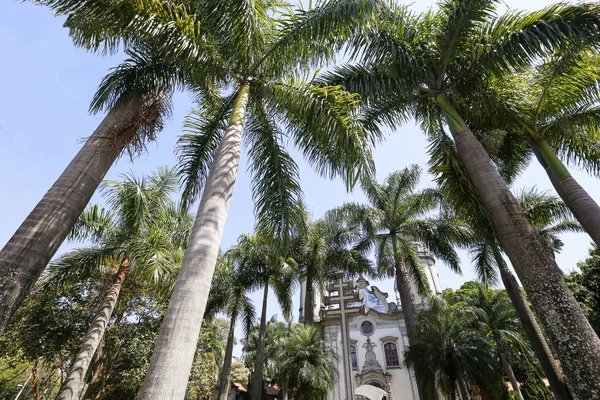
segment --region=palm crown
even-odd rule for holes
[[[131,272],[163,289],[168,291],[169,282],[173,284],[183,253],[193,217],[186,213],[182,213],[170,197],[177,187],[177,180],[173,170],[160,169],[155,173],[147,177],[138,178],[132,175],[126,175],[124,181],[105,181],[102,185],[102,192],[110,208],[102,208],[96,205],[90,206],[79,218],[70,235],[71,241],[87,241],[91,246],[73,250],[51,264],[51,272],[58,279],[67,279],[68,275],[76,274],[84,276],[103,266],[118,264],[124,255],[129,258]]]
[[[349,225],[358,227],[358,240],[354,248],[367,257],[373,251],[379,276],[395,276],[407,327],[410,337],[414,331],[415,323],[415,304],[412,286],[415,285],[419,293],[424,294],[429,291],[429,284],[425,273],[421,267],[417,252],[417,243],[421,243],[434,255],[443,260],[456,272],[460,272],[459,259],[452,245],[465,240],[461,237],[467,234],[459,220],[452,220],[444,215],[440,217],[428,217],[429,213],[439,208],[441,197],[438,191],[430,189],[414,192],[421,174],[420,167],[413,166],[391,174],[382,185],[370,179],[364,180],[363,187],[370,204],[364,205],[352,203],[346,204],[336,211]]]

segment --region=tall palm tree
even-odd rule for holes
[[[147,141],[153,140],[162,127],[165,114],[169,106],[168,96],[151,97],[139,92],[139,88],[130,85],[123,88],[117,100],[99,126],[87,140],[75,157],[9,240],[0,252],[0,333],[5,328],[12,316],[69,233],[112,164],[120,155],[129,150],[132,155],[143,147]],[[133,65],[125,79],[136,76],[140,83],[153,84],[154,77]]]
[[[286,392],[290,400],[323,400],[327,398],[327,394],[334,385],[334,367],[331,363],[335,358],[335,351],[326,344],[322,337],[319,329],[313,326],[297,324],[292,327],[291,331],[284,341],[281,348],[276,357],[277,382],[281,385],[281,389]]]
[[[292,293],[294,278],[297,274],[297,266],[294,259],[281,256],[281,249],[277,247],[277,242],[274,238],[264,235],[242,235],[239,239],[237,245],[232,248],[229,253],[238,265],[238,269],[246,276],[252,276],[251,289],[263,289],[263,298],[254,366],[254,371],[251,389],[251,396],[253,400],[262,398],[263,393],[263,371],[265,359],[267,301],[270,287],[272,288],[285,316],[289,318],[292,311]]]
[[[300,280],[304,281],[306,288],[303,309],[303,323],[309,325],[314,323],[314,317],[315,295],[322,292],[326,283],[330,282],[332,274],[340,269],[353,276],[361,274],[369,276],[373,274],[369,259],[351,247],[353,239],[357,236],[354,228],[347,225],[332,212],[326,214],[324,218],[316,221],[310,221],[308,213],[302,204],[302,219],[293,236],[291,251],[300,271]]]
[[[321,4],[317,7],[292,13],[279,2],[265,1],[224,3],[209,0],[175,5],[150,1],[130,3],[130,7],[139,7],[142,12],[136,16],[137,36],[152,39],[155,30],[144,27],[159,19],[169,27],[169,36],[151,42],[162,53],[175,54],[185,67],[186,83],[202,96],[202,115],[197,117],[201,134],[186,136],[183,142],[181,173],[186,177],[185,202],[189,204],[203,187],[197,216],[180,272],[141,394],[145,398],[182,398],[193,359],[194,344],[201,324],[239,162],[243,130],[249,144],[252,169],[256,176],[257,209],[262,225],[285,234],[294,217],[299,190],[296,165],[283,147],[283,137],[287,136],[305,155],[321,174],[333,177],[342,175],[350,187],[362,171],[371,169],[369,142],[361,130],[355,110],[359,99],[339,88],[313,84],[308,76],[303,78],[295,73],[296,67],[332,59],[339,41],[353,33],[378,2],[374,0],[340,0]],[[106,24],[109,28],[88,40],[94,41],[113,36],[113,26],[121,24],[119,16],[101,5],[79,19],[68,21],[86,39],[86,24]],[[208,90],[201,78],[205,75],[193,67],[205,68],[205,60],[196,58],[210,53],[209,66],[214,61],[216,71],[226,71],[223,95],[215,95],[215,90]],[[64,0],[73,7],[79,7],[77,2]],[[203,47],[198,51],[199,41]],[[173,379],[164,379],[167,374]]]
[[[600,71],[598,54],[583,50],[572,54],[562,50],[548,57],[540,64],[530,68],[489,77],[483,81],[489,94],[486,99],[490,104],[482,109],[492,108],[499,110],[492,117],[484,111],[480,114],[474,114],[470,119],[478,129],[487,130],[494,127],[521,134],[530,145],[537,159],[548,175],[556,191],[597,245],[600,241],[600,207],[572,176],[561,159],[575,163],[596,175],[600,170],[600,153],[598,146],[597,132],[600,127],[600,109],[597,104],[600,97]],[[506,154],[507,157],[525,157],[516,150],[515,154]]]
[[[480,281],[493,286],[497,281],[498,271],[532,347],[549,381],[552,390],[557,399],[570,400],[570,396],[564,381],[562,369],[554,357],[543,333],[516,279],[504,259],[502,248],[494,231],[489,216],[466,173],[454,146],[446,135],[434,139],[430,148],[431,160],[431,172],[440,189],[444,193],[450,207],[463,218],[473,232],[472,241],[468,246],[473,257],[475,271]],[[577,231],[579,225],[572,221],[567,207],[556,198],[532,190],[521,192],[518,196],[520,205],[528,219],[535,228],[546,247],[556,251],[563,245],[556,235],[566,231]],[[497,167],[505,172],[505,178],[510,182],[515,178],[518,171],[501,163]]]
[[[171,95],[174,88],[191,87],[203,92],[209,86],[208,81],[221,80],[226,73],[215,61],[207,30],[203,25],[187,31],[187,35],[177,35],[179,29],[189,26],[186,11],[170,2],[144,1],[135,4],[114,1],[109,8],[104,1],[83,2],[67,0],[34,0],[34,2],[48,6],[57,14],[69,16],[64,24],[69,28],[75,44],[90,50],[114,53],[126,44],[125,51],[129,57],[103,80],[90,105],[90,111],[95,113],[106,110],[107,115],[66,168],[0,252],[0,333],[5,328],[12,316],[69,233],[115,160],[125,152],[132,156],[145,148],[146,142],[156,139],[171,111]],[[172,42],[179,42],[185,49],[169,47]],[[192,56],[195,60],[193,72],[189,69]]]
[[[454,272],[460,272],[459,258],[453,247],[453,243],[465,235],[459,222],[445,217],[430,217],[429,214],[437,209],[442,198],[438,190],[428,189],[414,192],[422,173],[420,167],[414,165],[389,175],[382,185],[373,180],[365,180],[363,187],[370,204],[364,205],[353,203],[346,204],[336,211],[350,224],[356,224],[362,227],[355,249],[366,255],[371,251],[375,251],[376,265],[379,276],[395,277],[400,296],[409,339],[415,330],[415,306],[412,283],[423,296],[429,292],[429,284],[417,256],[417,243],[420,243],[435,256],[443,260]]]
[[[254,323],[255,317],[255,307],[248,295],[249,288],[253,285],[256,278],[250,270],[236,268],[231,257],[226,255],[219,258],[211,286],[206,314],[211,315],[217,312],[225,312],[230,320],[230,324],[222,367],[219,378],[218,395],[218,400],[226,400],[228,396],[234,342],[235,338],[234,333],[236,324],[240,318],[243,324],[244,333],[247,337]]]
[[[183,251],[191,225],[191,216],[180,213],[169,196],[175,192],[177,182],[174,170],[161,169],[150,176],[141,178],[126,174],[123,181],[105,181],[102,185],[103,194],[110,208],[91,207],[79,217],[71,235],[73,239],[91,241],[91,246],[71,251],[51,265],[50,273],[56,279],[50,278],[47,282],[65,279],[73,275],[85,277],[99,268],[111,269],[118,267],[104,293],[100,307],[93,318],[69,373],[57,397],[62,400],[77,398],[92,359],[103,338],[105,331],[117,302],[128,271],[153,282],[164,284],[173,280],[182,258]]]
[[[415,335],[405,353],[405,364],[423,377],[418,381],[421,396],[424,400],[437,399],[438,390],[449,400],[472,397],[474,387],[483,396],[490,399],[501,398],[504,391],[504,381],[492,346],[488,339],[477,330],[472,328],[473,315],[459,305],[450,305],[442,298],[431,298],[431,308],[419,312]]]
[[[152,53],[161,61],[169,61],[169,69],[159,71],[169,78],[172,68],[177,73],[172,86],[190,89],[201,99],[206,124],[202,134],[187,142],[182,171],[188,177],[185,192],[186,203],[194,199],[203,183],[202,197],[188,248],[142,392],[142,396],[182,398],[193,359],[194,344],[198,335],[239,162],[242,128],[245,122],[253,169],[257,176],[257,209],[264,212],[263,224],[284,232],[294,213],[294,201],[299,191],[294,163],[282,146],[282,134],[276,120],[286,127],[286,134],[322,175],[332,176],[342,175],[350,187],[358,175],[370,167],[369,141],[363,134],[354,111],[358,98],[338,88],[312,84],[308,76],[301,78],[295,73],[298,66],[317,65],[333,58],[343,39],[356,32],[379,5],[378,0],[340,0],[319,3],[317,7],[293,13],[285,4],[268,0],[226,3],[213,0],[179,3],[144,0],[124,3],[116,1],[108,8],[105,1],[42,0],[56,11],[68,15],[66,23],[76,43],[94,50],[113,50],[122,45],[134,55]],[[109,90],[103,100],[110,101],[114,93]],[[220,87],[226,96],[214,96]],[[175,378],[166,381],[167,373]]]
[[[474,288],[459,291],[460,299],[474,310],[479,324],[479,328],[495,345],[497,353],[503,368],[509,379],[514,392],[517,393],[518,398],[522,400],[523,396],[513,370],[511,360],[514,354],[529,350],[521,335],[522,328],[511,302],[504,291],[494,291],[489,289],[480,282]]]
[[[343,84],[346,89],[360,93],[370,107],[368,122],[374,125],[384,123],[395,126],[409,115],[415,116],[429,134],[435,135],[444,129],[441,117],[445,119],[467,173],[488,214],[500,241],[526,290],[556,349],[563,366],[579,397],[591,398],[600,396],[600,384],[594,377],[600,375],[600,342],[564,282],[553,255],[537,237],[536,231],[527,220],[490,158],[459,112],[469,117],[475,108],[485,106],[484,102],[461,103],[459,95],[479,87],[477,80],[494,71],[510,68],[521,68],[570,43],[597,41],[600,22],[600,7],[595,3],[559,4],[540,11],[526,13],[510,12],[496,18],[495,9],[499,2],[491,0],[482,1],[441,0],[436,9],[416,17],[410,16],[401,8],[391,7],[389,12],[380,14],[383,19],[375,26],[373,34],[359,36],[356,43],[363,58],[358,65],[343,67],[322,79],[327,82]],[[454,104],[461,106],[458,112]]]

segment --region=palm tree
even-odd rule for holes
[[[256,176],[257,209],[264,212],[263,224],[285,232],[294,214],[295,200],[298,196],[297,167],[282,146],[282,134],[276,120],[286,127],[286,134],[322,175],[332,176],[342,175],[350,187],[362,171],[370,168],[369,141],[363,134],[354,111],[358,98],[338,88],[312,84],[308,76],[301,78],[292,72],[299,66],[318,65],[333,58],[343,39],[354,33],[380,3],[376,0],[338,0],[321,4],[317,7],[292,13],[285,4],[268,0],[227,3],[211,0],[183,4],[150,0],[113,4],[109,8],[104,1],[40,0],[58,12],[68,15],[66,23],[76,43],[90,49],[114,51],[122,45],[137,59],[156,58],[168,66],[154,71],[160,78],[169,78],[170,88],[179,87],[190,89],[201,99],[207,118],[203,134],[187,141],[182,170],[187,179],[185,204],[191,203],[203,183],[202,198],[188,249],[144,387],[141,396],[182,397],[193,358],[193,345],[199,332],[238,166],[243,124],[248,119],[246,130]],[[107,90],[101,97],[101,104],[111,103],[117,90]],[[215,95],[219,88],[230,94],[222,98]],[[163,378],[167,373],[178,378],[166,382]]]
[[[500,276],[535,353],[550,384],[552,390],[557,399],[570,400],[570,396],[564,381],[562,369],[554,357],[543,333],[516,279],[504,259],[502,248],[494,231],[490,219],[465,171],[454,146],[448,137],[440,136],[430,146],[431,164],[430,172],[434,175],[435,180],[452,208],[470,227],[473,232],[472,241],[468,246],[473,257],[475,271],[480,282],[490,285],[496,284],[499,269]],[[566,205],[553,197],[533,190],[523,191],[517,196],[521,207],[530,222],[548,248],[558,252],[562,244],[556,235],[563,232],[579,230],[578,224],[572,221],[570,213]],[[505,171],[505,178],[510,182],[519,171],[500,163],[499,169]]]
[[[558,4],[541,11],[527,13],[509,12],[500,18],[495,15],[496,1],[477,1],[441,0],[436,9],[415,18],[400,8],[392,7],[374,27],[374,33],[357,37],[358,53],[364,56],[359,65],[342,67],[322,80],[328,82],[342,84],[347,90],[359,92],[368,106],[368,122],[375,127],[380,123],[395,126],[410,114],[416,117],[431,135],[443,133],[442,117],[444,117],[467,173],[487,212],[499,239],[526,290],[551,339],[578,396],[584,398],[600,397],[600,383],[594,378],[600,374],[600,342],[565,284],[552,254],[538,238],[535,230],[528,221],[483,147],[463,119],[459,111],[468,117],[476,113],[473,109],[485,106],[485,102],[462,104],[460,96],[468,91],[476,93],[478,80],[495,71],[531,65],[535,60],[570,43],[585,43],[599,38],[597,34],[600,23],[600,8],[596,3]],[[478,93],[485,98],[486,91]],[[453,103],[459,106],[458,112]]]
[[[93,318],[69,373],[57,397],[62,400],[77,398],[92,359],[101,342],[117,301],[128,270],[146,280],[164,285],[173,280],[180,262],[191,224],[191,216],[180,213],[169,196],[175,191],[177,181],[173,170],[162,169],[146,178],[139,178],[129,175],[122,182],[105,181],[102,186],[104,196],[111,209],[104,209],[94,205],[81,215],[70,237],[79,240],[91,240],[93,246],[72,250],[50,266],[51,277],[46,284],[66,279],[70,276],[84,277],[101,268],[109,270],[118,267],[104,293],[100,307]]]
[[[425,400],[438,398],[437,393],[438,389],[447,399],[472,398],[474,386],[480,394],[489,399],[502,398],[505,388],[493,347],[486,337],[482,335],[477,329],[473,329],[473,314],[459,305],[450,305],[442,298],[431,298],[431,308],[419,312],[417,319],[418,321],[411,343],[405,352],[405,364],[410,367],[422,378],[418,380],[420,396]]]
[[[251,169],[255,174],[255,188],[257,209],[262,225],[285,236],[294,218],[299,191],[296,165],[283,146],[285,136],[300,149],[322,175],[343,176],[350,187],[364,170],[370,169],[370,141],[362,132],[355,109],[358,103],[357,97],[339,88],[313,84],[310,78],[293,73],[297,66],[316,65],[333,58],[339,42],[353,33],[378,4],[377,0],[340,0],[324,3],[312,9],[291,13],[281,2],[263,1],[225,3],[215,0],[178,4],[143,1],[131,3],[127,6],[140,9],[133,24],[135,31],[102,2],[89,2],[90,6],[67,0],[56,0],[70,8],[87,10],[66,22],[82,42],[100,46],[106,40],[120,43],[121,30],[126,32],[124,43],[133,43],[135,51],[141,51],[144,39],[161,55],[176,56],[184,76],[181,86],[189,87],[202,97],[201,115],[196,115],[191,124],[202,128],[183,138],[181,172],[185,178],[184,203],[189,206],[203,185],[197,216],[180,272],[141,394],[145,398],[182,398],[193,359],[194,346],[204,312],[239,162],[243,130],[250,149]],[[205,83],[207,69],[223,80],[210,87]],[[155,40],[155,21],[169,33]],[[88,26],[106,25],[100,33],[89,34]],[[173,379],[164,380],[168,373]]]
[[[365,180],[363,187],[370,204],[366,205],[351,203],[346,204],[337,211],[351,225],[355,224],[361,227],[360,237],[354,249],[366,255],[374,250],[379,276],[395,277],[401,300],[407,330],[410,338],[415,329],[415,306],[412,283],[416,285],[418,292],[423,295],[429,292],[429,284],[417,256],[417,243],[421,243],[435,256],[446,262],[453,271],[460,272],[459,258],[452,245],[467,233],[462,231],[460,221],[448,219],[444,216],[436,217],[428,217],[429,213],[437,209],[442,198],[438,191],[430,189],[414,192],[421,175],[421,169],[414,165],[389,175],[382,186],[374,180]]]
[[[335,271],[342,270],[353,276],[365,274],[369,276],[373,274],[369,260],[351,247],[353,240],[356,236],[355,229],[346,225],[342,219],[336,217],[335,212],[327,213],[324,218],[316,221],[310,221],[308,213],[301,202],[302,214],[302,219],[293,237],[291,251],[300,271],[300,280],[305,282],[306,289],[303,307],[303,323],[309,325],[314,324],[315,291],[320,294],[324,289],[324,285],[330,281],[332,275]]]
[[[132,86],[125,88],[100,125],[86,141],[82,148],[53,185],[38,203],[0,252],[0,332],[4,330],[12,316],[69,233],[112,164],[124,151],[129,150],[132,154],[142,148],[147,141],[152,140],[162,128],[165,111],[168,106],[168,100],[165,96],[156,98],[137,93],[137,88]],[[140,73],[136,76],[142,82],[153,78],[133,67],[129,73]]]
[[[248,290],[256,277],[247,270],[236,268],[230,257],[226,255],[219,258],[212,284],[206,311],[206,315],[211,315],[217,312],[225,312],[230,320],[230,325],[221,372],[219,377],[218,400],[226,400],[228,396],[233,352],[235,326],[240,318],[243,322],[244,333],[247,337],[254,323],[255,317],[255,307],[248,295]]]
[[[493,120],[485,121],[491,117],[483,113],[472,117],[476,126],[481,124],[484,130],[494,127],[524,134],[524,140],[530,143],[534,154],[548,175],[556,191],[594,241],[600,244],[600,207],[576,181],[559,157],[578,164],[596,175],[600,170],[600,155],[596,133],[600,127],[600,109],[597,103],[600,98],[600,71],[597,54],[584,51],[570,53],[559,51],[532,68],[489,77],[485,83],[489,86],[487,100],[490,104],[487,108],[492,107],[503,111],[502,118],[494,115]],[[513,157],[517,154],[505,154],[509,157]]]
[[[285,339],[275,361],[277,366],[277,381],[286,392],[290,400],[323,400],[327,398],[328,391],[333,388],[335,368],[331,363],[335,358],[335,352],[325,343],[318,328],[309,325],[295,324]]]
[[[263,372],[265,357],[267,303],[269,288],[272,288],[285,316],[289,318],[292,311],[292,291],[294,278],[297,274],[297,265],[293,259],[282,257],[276,241],[271,237],[264,235],[242,235],[239,239],[237,245],[228,252],[238,265],[238,269],[246,276],[252,276],[250,290],[263,288],[263,298],[254,366],[251,394],[252,399],[261,399],[263,390]]]
[[[185,12],[174,4],[146,1],[135,4],[114,2],[109,8],[103,1],[82,2],[67,0],[34,0],[34,2],[49,6],[56,14],[68,16],[65,25],[69,28],[75,44],[90,50],[99,50],[103,52],[115,52],[121,48],[121,43],[137,44],[136,48],[126,47],[127,59],[103,80],[90,105],[90,111],[94,113],[107,110],[106,116],[81,149],[0,252],[0,332],[2,332],[23,300],[71,230],[111,166],[120,155],[127,153],[132,156],[144,149],[147,142],[155,140],[171,110],[171,95],[174,88],[190,86],[204,91],[209,83],[227,73],[219,69],[214,59],[205,29],[187,30],[188,36],[177,35],[178,29],[186,25]],[[176,42],[186,46],[185,51],[176,50],[166,44]],[[193,72],[189,70],[191,56],[195,59]]]
[[[490,338],[495,345],[502,366],[510,381],[514,391],[521,400],[523,397],[511,364],[512,355],[523,351],[527,351],[528,347],[521,337],[522,328],[511,302],[504,291],[492,291],[479,282],[474,288],[462,288],[459,292],[459,298],[474,310],[479,324],[479,328],[486,337]]]

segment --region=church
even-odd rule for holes
[[[323,327],[324,336],[337,355],[336,360],[332,360],[332,364],[336,366],[335,385],[328,395],[327,400],[419,400],[414,373],[403,365],[403,354],[408,342],[402,307],[396,290],[396,302],[388,302],[388,293],[383,293],[375,286],[369,286],[369,282],[361,277],[356,280],[347,280],[343,273],[338,273],[335,278],[327,287],[326,293],[315,293],[314,312],[316,323]],[[419,250],[418,254],[420,265],[426,273],[432,293],[441,294],[441,288],[435,266],[435,260],[429,253]],[[426,304],[413,285],[413,291],[417,309],[424,308]],[[306,287],[302,284],[300,292],[300,305],[305,304]],[[300,321],[303,320],[304,310],[300,307]]]

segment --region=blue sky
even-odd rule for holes
[[[74,47],[60,19],[44,8],[10,0],[0,4],[0,137],[0,181],[3,194],[0,198],[0,246],[4,245],[27,215],[79,149],[82,139],[90,135],[104,115],[89,115],[88,108],[89,102],[103,76],[122,59],[121,55],[102,57]],[[125,157],[118,161],[107,175],[107,179],[118,179],[120,174],[131,171],[138,174],[150,172],[160,166],[175,165],[174,146],[181,131],[182,121],[193,105],[186,93],[178,93],[175,97],[175,105],[173,117],[155,143],[149,144],[147,151],[132,161]],[[420,164],[426,170],[426,144],[423,136],[412,123],[390,133],[387,140],[375,150],[375,157],[378,179],[383,179],[391,172],[411,164]],[[341,182],[321,179],[297,156],[306,201],[315,217],[320,217],[325,211],[346,201],[363,201],[364,197],[359,192],[348,194]],[[222,244],[223,249],[233,244],[241,233],[251,232],[254,222],[249,176],[243,156]],[[565,248],[556,260],[564,271],[571,271],[586,255],[591,241],[585,234],[573,234],[564,236]],[[515,188],[536,186],[541,190],[552,190],[551,186],[545,174],[537,164],[532,164],[517,182]],[[439,263],[437,267],[442,287],[457,287],[473,277],[468,256],[463,257],[464,276],[457,276]],[[574,175],[599,203],[600,191],[597,180],[576,170]],[[525,2],[506,0],[506,7],[536,9],[552,3],[545,0],[529,0]],[[431,1],[418,0],[413,3],[413,9],[422,10],[432,5]],[[383,290],[390,292],[390,300],[395,301],[392,291],[392,282],[375,283]],[[269,301],[269,316],[280,311],[274,301]],[[420,186],[425,187],[430,184],[430,179],[425,173]],[[254,304],[260,304],[258,292]]]

